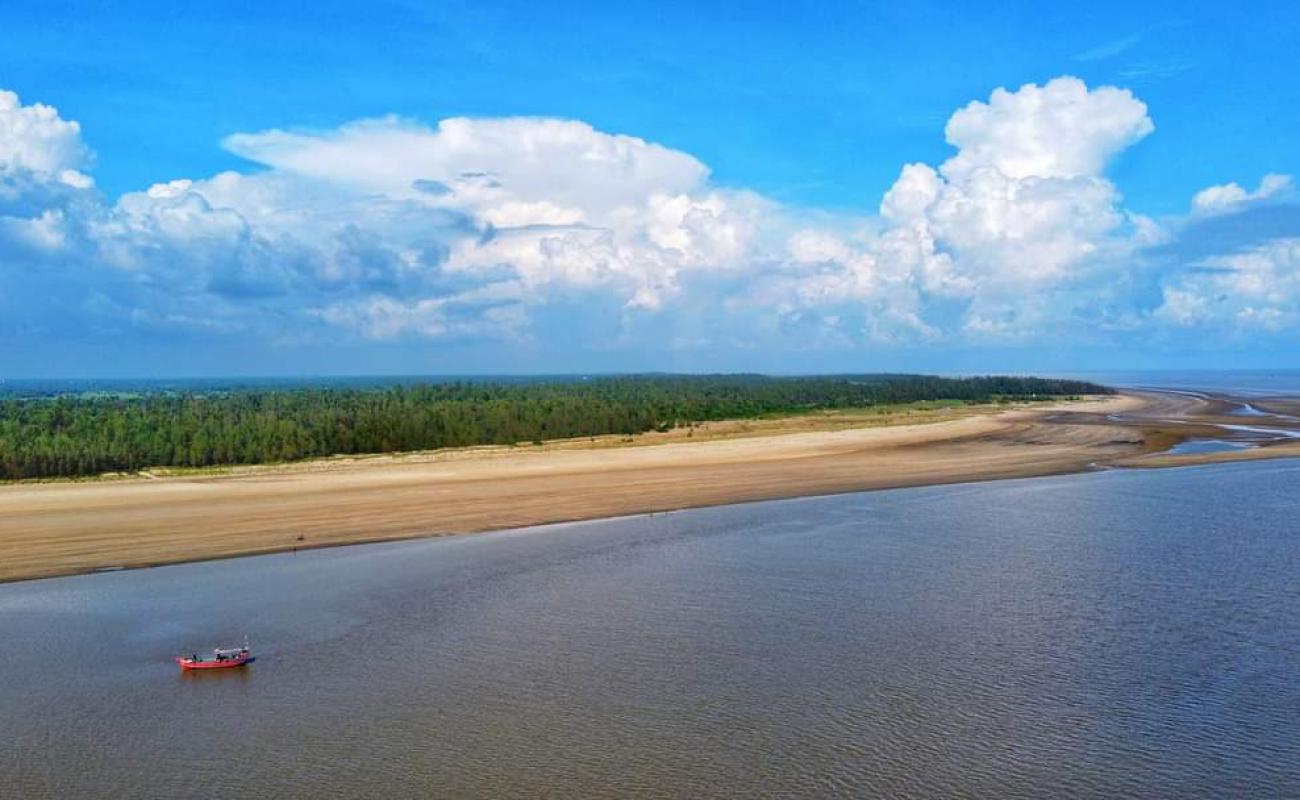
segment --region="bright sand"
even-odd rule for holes
[[[53,483],[21,483],[0,487],[0,581],[245,554],[408,537],[444,535],[755,500],[885,488],[1052,474],[1082,470],[1096,464],[1163,465],[1300,453],[1300,443],[1237,453],[1169,458],[1147,453],[1168,417],[1202,414],[1195,400],[1170,396],[1126,396],[1001,411],[930,413],[926,423],[842,428],[845,419],[828,415],[821,431],[801,417],[784,424],[721,424],[695,438],[668,435],[661,444],[618,446],[581,440],[538,447],[478,448],[412,457],[329,460],[216,474]]]

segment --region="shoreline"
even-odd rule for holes
[[[0,493],[7,487],[76,484],[116,484],[160,480],[210,480],[323,472],[384,466],[440,463],[447,464],[504,457],[529,457],[558,451],[625,450],[672,444],[691,445],[802,433],[819,433],[933,424],[1021,409],[1041,409],[1076,400],[1018,401],[1009,405],[917,402],[883,407],[825,410],[757,418],[713,420],[678,427],[665,431],[648,431],[632,434],[606,434],[547,440],[541,443],[479,444],[428,450],[343,454],[280,462],[216,465],[208,467],[150,467],[132,472],[108,472],[92,475],[47,477],[0,480]]]
[[[1152,468],[1300,455],[1300,439],[1266,442],[1250,450],[1170,455],[1167,444],[1211,434],[1231,436],[1229,399],[1143,391],[1098,399],[959,414],[906,423],[785,431],[781,419],[766,424],[777,432],[757,431],[742,421],[713,438],[611,443],[594,447],[584,440],[541,447],[439,456],[353,458],[215,474],[50,483],[0,485],[0,583],[306,549],[457,535],[755,501],[1083,472],[1097,467]]]

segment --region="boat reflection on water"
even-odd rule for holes
[[[221,669],[219,670],[179,670],[179,680],[186,684],[205,685],[215,687],[226,687],[241,686],[251,681],[252,675],[248,669]]]

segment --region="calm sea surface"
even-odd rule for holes
[[[762,503],[460,538],[353,547],[0,586],[0,796],[10,797],[748,797],[837,795],[863,797],[1297,797],[1300,786],[1300,461],[1156,471],[1121,472]],[[260,657],[244,671],[186,677],[170,661],[172,654],[242,641],[247,633]]]
[[[1300,395],[1300,369],[1274,369],[1270,370],[1186,370],[1065,372],[1059,377],[1071,377],[1121,388],[1147,388],[1217,392],[1249,396]]]

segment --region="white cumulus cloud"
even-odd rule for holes
[[[91,184],[90,178],[80,171],[89,165],[93,158],[81,138],[78,122],[62,119],[53,107],[40,103],[22,105],[17,93],[0,89],[0,173],[23,170],[54,178],[75,188],[88,188]]]
[[[953,114],[946,127],[948,141],[957,148],[956,154],[937,167],[918,163],[905,166],[879,206],[884,230],[854,248],[821,246],[825,257],[811,274],[786,279],[789,297],[807,307],[834,298],[872,301],[881,307],[869,313],[866,328],[878,331],[882,320],[892,318],[902,329],[932,337],[945,330],[978,337],[1031,335],[1061,310],[1050,302],[1052,292],[1086,280],[1102,280],[1151,235],[1152,222],[1121,209],[1119,191],[1101,173],[1111,158],[1154,130],[1144,104],[1127,91],[1106,87],[1091,90],[1080,80],[1066,77],[1012,91],[997,89],[987,102],[975,101]]]
[[[986,102],[974,101],[952,115],[945,128],[946,140],[960,152],[943,165],[944,174],[954,180],[981,168],[991,168],[1010,179],[1088,176],[1099,174],[1111,157],[1155,130],[1145,105],[1126,90],[1106,86],[1090,89],[1078,78],[1061,76],[1042,85],[1028,84],[1015,91],[997,88]]]
[[[1284,194],[1292,188],[1293,183],[1290,175],[1273,173],[1263,176],[1255,191],[1248,191],[1235,182],[1207,187],[1196,194],[1192,202],[1193,213],[1199,215],[1209,215],[1232,212],[1255,203]]]
[[[274,131],[228,137],[226,144],[233,152],[272,168],[271,176],[300,185],[304,197],[323,184],[335,194],[354,192],[406,207],[415,215],[420,209],[453,212],[476,229],[474,235],[451,237],[447,271],[483,278],[505,271],[540,293],[549,285],[604,289],[619,295],[627,306],[654,309],[679,288],[678,275],[686,271],[733,267],[747,253],[762,200],[746,193],[724,193],[707,187],[708,168],[690,155],[633,137],[604,133],[580,122],[540,118],[446,119],[433,128],[395,118],[358,122],[324,134]],[[248,205],[232,197],[232,205]]]
[[[1232,182],[1197,193],[1189,219],[1156,222],[1129,209],[1105,172],[1111,161],[1155,130],[1144,103],[1126,90],[1063,77],[992,93],[953,112],[944,130],[953,155],[938,164],[905,164],[871,216],[855,219],[781,206],[755,193],[715,185],[705,164],[688,153],[577,121],[542,118],[447,119],[433,125],[396,117],[356,121],[331,130],[275,130],[231,135],[223,144],[258,168],[167,180],[109,200],[89,179],[93,158],[79,127],[52,108],[0,90],[0,335],[61,325],[109,336],[131,329],[279,340],[399,339],[520,341],[547,337],[536,320],[578,313],[608,328],[610,339],[672,324],[675,312],[709,316],[663,338],[706,349],[710,333],[755,349],[765,340],[798,348],[1085,338],[1191,326],[1277,332],[1299,326],[1296,240],[1285,237],[1156,269],[1143,261],[1152,246],[1197,225],[1243,221],[1250,213],[1205,219],[1286,195],[1290,177],[1270,174],[1251,192]]]
[[[1212,257],[1170,281],[1163,288],[1162,303],[1154,313],[1158,319],[1177,326],[1229,331],[1235,333],[1293,331],[1300,327],[1300,238],[1284,238],[1270,241],[1242,252]]]

